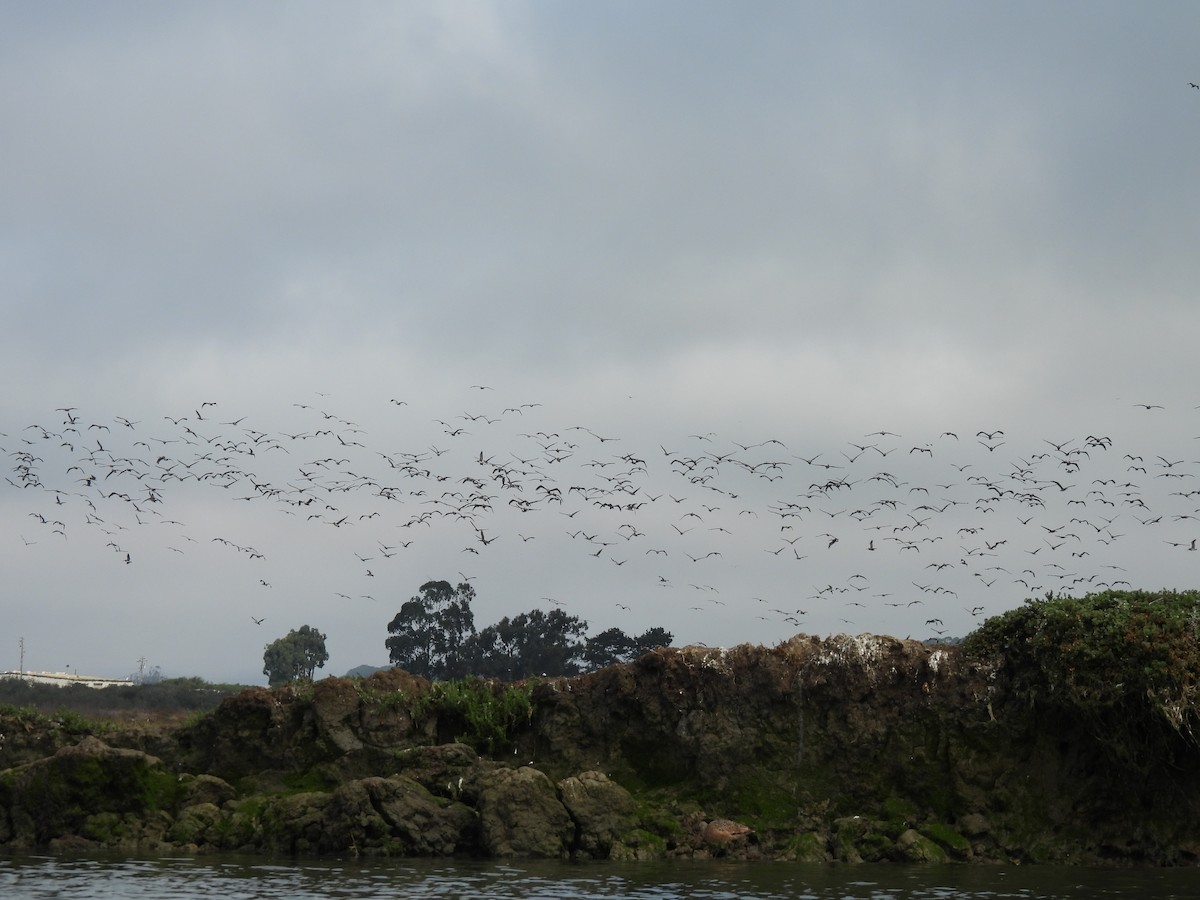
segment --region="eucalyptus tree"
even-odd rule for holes
[[[263,674],[268,676],[269,684],[273,686],[299,680],[311,680],[316,669],[323,667],[329,656],[325,643],[326,636],[311,626],[303,625],[265,647]]]

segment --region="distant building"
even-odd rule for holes
[[[69,685],[80,685],[92,688],[104,688],[114,686],[125,686],[134,684],[133,679],[113,679],[83,676],[62,672],[28,672],[6,671],[0,673],[0,678],[22,680],[28,683],[43,684],[49,684],[61,687]]]

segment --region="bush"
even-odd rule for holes
[[[188,713],[212,710],[225,698],[243,690],[243,686],[210,684],[197,677],[162,680],[152,684],[117,686],[98,689],[80,685],[59,686],[26,682],[18,678],[0,679],[0,704],[15,707],[27,707],[49,714],[64,710],[94,718],[150,711]]]
[[[467,727],[454,738],[471,745],[481,752],[493,753],[511,744],[514,730],[522,723],[528,723],[533,713],[531,684],[500,684],[473,677],[433,683],[428,691],[421,695],[411,713],[415,722],[434,717],[442,721],[460,721]]]
[[[1181,739],[1192,749],[1200,747],[1198,689],[1200,678],[1200,591],[1109,591],[1077,598],[1052,594],[990,619],[962,642],[964,656],[994,661],[1013,690],[1033,706],[1084,725],[1126,761],[1161,761]]]

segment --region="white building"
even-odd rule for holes
[[[130,679],[112,679],[84,676],[62,672],[28,672],[6,671],[0,673],[0,678],[20,679],[29,683],[50,684],[61,687],[74,684],[94,688],[131,685],[135,682]]]

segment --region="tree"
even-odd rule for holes
[[[465,641],[476,633],[471,605],[476,593],[469,583],[461,583],[455,588],[445,581],[429,581],[421,586],[420,592],[404,604],[388,626],[389,637],[385,641],[391,663],[414,674],[433,679],[453,678],[466,674],[461,662],[461,649]]]
[[[587,639],[583,652],[583,657],[592,668],[601,668],[612,664],[631,661],[657,647],[670,645],[674,635],[659,626],[649,629],[640,636],[632,637],[626,634],[619,628],[614,627]]]
[[[510,681],[540,675],[555,676],[572,675],[616,662],[628,662],[656,647],[670,644],[674,636],[661,627],[653,627],[635,638],[614,627],[592,638],[586,638],[587,622],[557,609],[548,613],[537,608],[476,631],[471,605],[476,596],[473,588],[465,582],[453,587],[446,581],[430,581],[423,584],[417,593],[404,604],[388,626],[389,637],[385,641],[392,665],[437,682],[473,675]]]
[[[670,646],[673,640],[673,634],[658,626],[649,629],[634,639],[634,649],[629,659],[633,660],[656,648]]]
[[[612,664],[625,661],[633,650],[634,640],[619,628],[613,627],[587,639],[584,651],[584,658],[592,668],[602,668]]]
[[[328,658],[325,642],[326,636],[307,624],[296,630],[291,630],[286,636],[275,641],[265,647],[263,674],[268,676],[269,684],[274,686],[301,679],[311,679],[316,669],[323,667]]]
[[[538,608],[510,619],[506,617],[496,624],[483,629],[469,639],[464,646],[462,656],[464,666],[473,674],[512,680],[538,675],[556,676],[577,674],[580,670],[579,661],[584,658],[584,637],[588,623],[557,608],[548,614]]]

